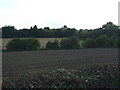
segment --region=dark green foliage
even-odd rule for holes
[[[117,25],[115,25],[111,22],[109,22],[103,25],[102,26],[102,27],[94,29],[83,29],[77,30],[74,28],[70,28],[65,25],[61,28],[53,29],[48,28],[50,27],[45,27],[42,29],[43,28],[37,29],[39,28],[35,25],[29,29],[25,29],[25,28],[18,30],[16,30],[14,26],[8,26],[2,27],[2,37],[5,38],[23,38],[27,37],[42,38],[58,38],[65,37],[78,36],[80,39],[85,40],[88,38],[92,38],[94,39],[102,35],[108,35],[106,36],[111,37],[115,39],[116,38],[120,36],[120,30]]]
[[[62,39],[60,43],[61,47],[61,48],[66,49],[76,49],[80,48],[80,46],[79,41],[77,37],[70,37],[72,38],[68,38]]]
[[[120,41],[119,42],[120,36],[120,29],[119,29],[120,27],[116,25],[111,22],[109,22],[103,25],[102,26],[102,27],[94,29],[86,29],[82,30],[84,29],[77,30],[74,28],[70,28],[65,25],[61,28],[53,29],[48,28],[50,27],[45,27],[42,29],[43,28],[38,29],[38,27],[36,25],[32,27],[29,29],[24,29],[16,30],[14,26],[8,26],[2,27],[2,37],[5,38],[24,38],[28,37],[41,38],[70,38],[68,39],[62,39],[61,43],[61,47],[65,49],[70,49],[79,48],[79,44],[75,42],[80,42],[76,39],[73,39],[73,40],[69,37],[75,36],[79,37],[80,40],[83,40],[84,43],[82,47],[91,48],[99,47],[104,48],[113,48],[111,47],[115,48],[120,47],[119,43]],[[55,49],[57,47],[54,47],[53,42],[49,42],[47,46],[47,48],[51,47],[51,49]],[[74,43],[75,45],[72,44]]]
[[[73,36],[75,35],[77,30],[74,28],[67,28],[67,27],[56,29],[50,29],[49,27],[45,27],[42,29],[40,28],[39,30],[36,24],[35,26],[30,28],[31,29],[24,29],[26,28],[18,30],[17,30],[13,27],[15,26],[8,26],[2,27],[2,33],[3,33],[2,37],[5,38],[22,38],[27,37],[42,38],[53,38],[58,37],[58,38],[62,37],[66,37]]]
[[[102,35],[96,38],[96,46],[98,47],[107,48],[111,47],[111,42],[109,37],[105,35]]]
[[[110,43],[112,48],[118,48],[118,39],[111,39],[113,38],[109,39],[112,41]]]
[[[11,38],[16,37],[16,33],[17,31],[14,26],[4,26],[6,27],[2,27],[2,37],[5,38],[10,37]]]
[[[16,51],[23,50],[23,44],[21,40],[22,39],[14,39],[8,43],[6,47],[8,51],[9,50],[15,50]]]
[[[46,71],[44,70],[40,72],[38,71],[37,73],[36,71],[25,74],[20,73],[18,74],[14,77],[3,77],[2,88],[4,90],[11,89],[9,88],[14,88],[14,90],[21,90],[23,88],[28,90],[31,89],[36,89],[49,88],[53,89],[54,88],[63,89],[67,89],[67,90],[72,88],[74,89],[78,88],[83,90],[84,89],[97,88],[95,89],[103,88],[113,90],[118,90],[119,86],[119,81],[118,83],[119,76],[118,67],[116,65],[112,64],[104,65],[97,65],[93,67],[86,68],[80,69],[82,68],[75,70],[70,70],[62,68],[58,69],[50,70]]]
[[[118,39],[118,44],[117,42],[119,49],[120,47],[120,39]]]
[[[89,35],[89,32],[84,30],[83,31],[79,31],[78,34],[79,38],[83,40],[87,39]]]
[[[96,41],[93,39],[88,39],[84,41],[83,46],[83,47],[88,48],[95,48],[96,46]]]
[[[16,38],[18,39],[14,39],[9,42],[6,47],[8,51],[9,50],[12,51],[16,51],[29,50],[38,50],[40,48],[40,44],[37,39],[31,38],[20,39]]]
[[[120,36],[120,34],[119,36],[120,32],[119,34],[120,30],[116,24],[115,26],[112,22],[108,22],[108,23],[103,25],[102,27],[98,28],[92,30],[91,28],[90,30],[84,29],[86,30],[80,29],[79,32],[77,34],[80,38],[84,40],[88,38],[93,38],[93,39],[98,37],[102,35],[107,35],[109,37],[113,36],[116,37]]]
[[[59,44],[58,40],[56,40],[53,42],[49,41],[46,46],[47,49],[59,49],[60,47],[59,48]]]
[[[76,29],[72,28],[65,28],[65,31],[63,28],[64,32],[63,30],[63,36],[66,37],[74,36],[76,33]]]

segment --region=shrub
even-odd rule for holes
[[[118,48],[120,48],[120,39],[118,39],[117,46],[118,44]]]
[[[112,39],[111,37],[111,47],[114,48],[118,48],[118,39]]]
[[[59,44],[58,40],[53,41],[55,42],[48,41],[47,45],[46,46],[47,49],[59,49]]]
[[[24,48],[23,47],[23,46],[21,42],[22,42],[21,39],[16,38],[16,39],[11,40],[7,45],[7,47],[6,45],[7,50],[13,50],[18,51]]]
[[[38,50],[40,48],[40,44],[37,39],[33,38],[17,39],[19,38],[15,39],[14,39],[9,42],[6,47],[8,51],[9,50],[12,51],[16,51],[29,50]]]
[[[98,47],[107,48],[111,47],[111,43],[110,38],[106,35],[102,35],[96,38],[96,46]]]
[[[71,69],[57,68],[58,69],[48,70],[34,71],[26,73],[15,73],[17,74],[13,77],[9,76],[5,77],[2,78],[2,90],[9,90],[13,88],[15,89],[13,90],[22,90],[24,87],[27,90],[39,89],[48,88],[52,89],[52,88],[64,89],[68,90],[72,88],[73,90],[77,88],[81,88],[81,89],[85,88],[85,90],[89,89],[90,88],[103,88],[113,90],[119,90],[119,84],[120,84],[118,80],[119,78],[120,73],[118,72],[118,68],[116,64],[109,64],[101,65],[97,64],[91,67],[87,67],[83,69],[80,66],[80,69],[74,69],[76,70]]]
[[[96,47],[96,43],[94,39],[88,39],[83,43],[83,47],[88,48],[95,48]]]
[[[79,41],[77,37],[70,37],[72,38],[68,38],[62,39],[60,43],[61,47],[61,48],[66,49],[76,49],[80,48],[80,46]]]

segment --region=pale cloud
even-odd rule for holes
[[[77,28],[77,29],[84,28],[82,29],[89,28],[94,28],[92,29],[99,27],[109,21],[111,21],[116,24],[118,23],[118,1],[112,0],[0,0],[0,21],[3,21],[1,22],[0,23],[1,27],[5,25],[13,25],[17,28],[29,28],[29,27],[34,25],[38,25],[39,28],[43,27],[48,26],[51,28],[58,28],[63,26],[64,25],[68,25],[66,26]]]

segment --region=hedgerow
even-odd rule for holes
[[[107,64],[103,66],[97,65],[95,66],[90,68],[86,68],[82,69],[72,70],[61,68],[54,69],[49,71],[35,72],[30,72],[26,74],[19,74],[15,76],[17,77],[11,77],[13,78],[7,77],[3,77],[2,88],[2,90],[5,90],[9,88],[9,89],[13,88],[17,90],[19,90],[23,88],[29,89],[34,88],[63,88],[67,89],[74,88],[119,88],[118,75],[118,68],[115,64],[107,65]]]

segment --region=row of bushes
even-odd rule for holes
[[[94,39],[90,38],[92,39],[89,38],[86,40],[85,41],[83,44],[83,47],[86,48],[97,48],[95,47],[104,48],[115,48],[120,47],[120,40],[111,38],[106,35],[101,35],[103,36],[100,36]]]
[[[76,37],[72,37],[70,38],[63,38],[59,43],[56,39],[54,42],[51,42],[49,41],[46,46],[47,49],[76,49],[80,48],[79,39]]]
[[[60,43],[60,48],[65,49],[72,49],[87,48],[119,48],[120,46],[120,40],[118,39],[111,38],[106,35],[102,35],[98,37],[93,39],[94,38],[87,38],[87,39],[83,41],[79,40],[79,38],[77,37],[66,38],[61,40]],[[48,41],[47,46],[50,46],[45,48],[54,49],[58,49],[59,47],[59,42],[57,41],[53,41],[55,42],[49,42]]]
[[[46,45],[46,49],[72,49],[87,48],[115,48],[120,47],[120,40],[116,39],[109,38],[109,37],[105,35],[101,35],[103,36],[100,36],[94,39],[90,38],[87,39],[83,41],[79,40],[79,38],[74,36],[69,38],[64,38],[59,42],[58,40],[52,41],[54,42],[49,41]],[[40,50],[40,44],[38,40],[34,38],[30,38],[20,39],[16,38],[18,39],[14,39],[8,43],[7,47],[6,45],[7,50],[13,50],[18,51],[25,50],[29,51],[27,50]]]
[[[15,51],[19,51],[24,50],[22,51],[36,50],[40,50],[41,48],[40,49],[40,44],[38,40],[34,38],[27,38],[21,39],[17,38],[12,40],[7,44],[7,47],[6,45],[7,50],[12,51],[10,50]],[[81,47],[79,46],[79,42],[77,41],[79,41],[76,37],[72,37],[70,38],[65,38],[60,41],[60,43],[58,40],[52,41],[54,42],[49,41],[46,45],[46,49],[73,49]]]

